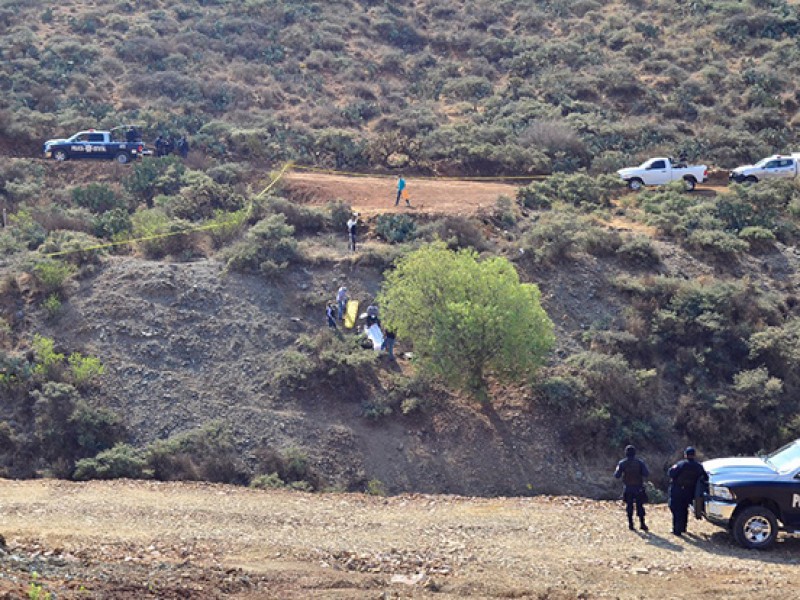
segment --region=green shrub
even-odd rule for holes
[[[629,236],[616,251],[616,254],[625,261],[638,266],[649,268],[654,267],[660,264],[661,260],[660,256],[649,237],[643,236]]]
[[[178,156],[168,156],[170,157],[150,158],[134,163],[131,174],[123,181],[124,188],[132,195],[145,201],[148,207],[152,208],[153,199],[159,194],[173,194],[180,190],[183,175],[186,169]]]
[[[62,309],[62,303],[57,293],[50,294],[43,302],[42,306],[45,310],[47,314],[49,319],[53,319],[57,318],[60,314]]]
[[[407,215],[401,214],[387,214],[378,215],[375,224],[375,229],[376,233],[389,243],[401,243],[413,239],[416,231],[416,224],[413,218]]]
[[[49,296],[51,294],[63,295],[65,286],[70,277],[74,276],[76,269],[71,264],[62,262],[57,260],[46,260],[36,263],[33,268],[33,273],[41,293]]]
[[[473,219],[459,216],[448,216],[417,228],[417,237],[430,242],[438,240],[444,241],[450,249],[473,248],[478,251],[486,250],[488,246],[485,236]]]
[[[286,484],[275,471],[268,475],[260,475],[253,478],[248,486],[255,489],[260,489],[264,490],[269,489],[281,489],[286,487]]]
[[[74,384],[79,388],[88,385],[95,379],[101,376],[105,373],[105,367],[98,358],[90,356],[84,356],[76,351],[68,356],[68,362]]]
[[[48,381],[43,384],[41,390],[33,390],[30,395],[34,401],[35,429],[40,454],[58,476],[69,476],[76,460],[93,456],[101,451],[112,447],[124,434],[119,418],[108,410],[90,407],[80,396],[79,392],[69,384]]]
[[[260,272],[266,276],[274,275],[282,271],[291,262],[297,259],[297,243],[293,236],[294,228],[286,223],[285,217],[281,214],[276,214],[261,220],[247,232],[245,239],[232,246],[224,255],[228,269],[240,272]]]
[[[534,210],[549,210],[553,205],[553,201],[555,198],[555,194],[549,185],[537,182],[534,182],[530,184],[522,187],[517,190],[517,201],[526,208],[530,208]]]
[[[65,355],[55,351],[55,340],[36,334],[32,343],[35,359],[34,373],[42,377],[46,380],[60,379],[60,377]]]
[[[256,477],[251,483],[252,487],[264,488],[285,486],[295,490],[310,491],[321,489],[322,485],[322,480],[314,470],[306,453],[301,449],[294,447],[290,447],[282,453],[277,452],[269,448],[263,448],[256,452],[258,460],[258,470],[269,474]]]
[[[99,263],[101,256],[105,253],[104,249],[100,248],[101,240],[82,232],[76,231],[57,230],[51,232],[39,249],[40,253],[55,255],[56,260],[66,262],[76,266]]]
[[[92,221],[92,232],[95,237],[109,239],[117,238],[122,234],[129,233],[132,228],[132,222],[127,209],[121,208],[115,208],[95,217]]]
[[[89,209],[91,212],[100,214],[115,209],[123,209],[127,210],[126,202],[116,194],[112,188],[105,184],[95,183],[91,183],[84,187],[75,187],[72,191],[72,197],[74,202],[79,206]]]
[[[300,336],[297,341],[297,350],[310,358],[313,362],[313,369],[309,373],[305,380],[316,385],[334,386],[343,389],[349,389],[359,385],[360,380],[359,376],[376,363],[378,355],[375,351],[362,349],[357,336],[340,336],[326,329],[312,336]]]
[[[243,484],[247,481],[247,474],[235,449],[229,429],[218,421],[212,421],[200,428],[180,434],[166,440],[154,442],[149,448],[148,466],[152,469],[154,478],[165,481],[180,480],[206,481]]]
[[[381,396],[374,396],[362,402],[362,415],[366,418],[376,421],[393,413],[393,410],[389,403],[388,399]]]
[[[22,244],[30,250],[36,249],[43,243],[46,238],[47,232],[38,222],[34,220],[29,210],[20,209],[15,213],[9,214],[9,222],[12,234],[17,241]]]
[[[181,256],[195,251],[199,240],[199,235],[193,231],[190,223],[178,219],[172,220],[162,209],[146,209],[135,212],[132,218],[133,229],[132,234],[138,246],[147,258],[157,259],[166,256]]]
[[[387,495],[387,491],[386,486],[383,482],[378,479],[372,479],[367,482],[365,493],[369,495],[382,497]]]
[[[249,210],[246,207],[234,212],[215,211],[214,217],[208,220],[206,224],[208,233],[212,240],[215,248],[220,248],[228,244],[238,237],[244,231],[246,224]]]
[[[327,203],[327,208],[329,212],[331,228],[335,231],[340,232],[346,231],[346,224],[353,214],[353,210],[351,206],[339,200]]]
[[[691,232],[687,238],[687,243],[690,247],[721,258],[728,258],[749,250],[749,245],[747,241],[739,238],[732,234],[718,230],[709,230],[699,229]]]
[[[98,453],[95,457],[82,459],[77,461],[72,478],[79,481],[93,480],[95,479],[106,480],[122,478],[137,479],[148,479],[153,475],[147,466],[148,462],[144,452],[127,444],[117,444],[111,448]]]
[[[316,233],[324,229],[326,222],[324,214],[317,209],[306,207],[278,197],[272,196],[265,201],[265,207],[269,213],[280,214],[284,216],[287,223],[294,228],[295,232],[310,233]]]
[[[751,250],[755,251],[762,252],[774,247],[774,242],[776,241],[776,237],[774,233],[768,229],[758,226],[749,226],[741,229],[739,233],[739,238],[747,242]]]
[[[552,264],[572,258],[574,254],[581,249],[581,240],[584,230],[584,223],[575,214],[558,212],[560,213],[547,213],[543,215],[531,226],[522,239],[522,246],[526,253],[536,262],[547,264]]]

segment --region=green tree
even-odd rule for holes
[[[512,264],[504,258],[490,258],[480,261],[476,252],[466,249],[455,252],[447,249],[443,243],[438,242],[419,249],[400,259],[395,270],[388,274],[377,300],[382,307],[386,326],[395,330],[399,338],[411,340],[420,366],[423,370],[440,377],[453,386],[466,390],[482,400],[486,400],[486,376],[491,375],[499,380],[512,381],[531,376],[554,344],[553,324],[540,304],[540,291],[536,285],[520,283],[518,275]]]

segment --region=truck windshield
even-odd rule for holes
[[[754,165],[755,167],[764,168],[768,162],[772,160],[772,157],[768,157],[763,159]]]
[[[765,457],[765,461],[773,467],[777,471],[781,473],[791,472],[800,467],[800,441],[796,441],[777,450],[771,454]]]

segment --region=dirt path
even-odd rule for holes
[[[651,534],[626,530],[621,504],[563,497],[477,499],[452,496],[406,495],[388,498],[339,494],[312,495],[279,491],[266,492],[209,484],[178,484],[122,481],[79,484],[55,481],[0,482],[0,528],[8,543],[0,559],[0,592],[27,590],[37,571],[36,584],[60,597],[167,598],[239,597],[244,598],[552,598],[785,598],[791,596],[800,559],[800,541],[788,538],[769,553],[746,551],[732,545],[728,535],[704,522],[690,522],[691,534],[679,539],[669,535],[669,514],[665,506],[650,507]]]
[[[518,188],[526,182],[507,183],[494,181],[471,181],[447,179],[424,179],[406,178],[411,207],[406,207],[402,199],[398,207],[394,206],[396,195],[396,179],[392,177],[362,176],[355,177],[294,171],[285,176],[283,186],[293,198],[299,198],[310,204],[323,204],[337,199],[346,202],[366,217],[381,213],[404,212],[412,214],[458,214],[469,215],[494,207],[500,195],[515,198]]]

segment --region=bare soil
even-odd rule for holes
[[[504,196],[514,199],[521,182],[471,181],[448,178],[416,178],[409,176],[405,178],[410,207],[401,199],[399,205],[395,206],[397,191],[397,178],[389,176],[348,176],[298,171],[292,171],[286,175],[282,183],[284,188],[294,198],[301,198],[310,204],[322,205],[333,200],[342,200],[366,217],[387,213],[398,213],[437,215],[453,214],[467,216],[483,212],[494,207],[498,198]]]
[[[353,494],[310,494],[279,491],[259,491],[219,485],[119,481],[79,484],[54,481],[0,482],[0,527],[8,544],[0,555],[0,597],[24,599],[32,581],[61,598],[326,598],[359,599],[398,598],[534,598],[538,599],[673,598],[785,599],[793,596],[800,557],[800,540],[783,537],[771,552],[746,551],[735,546],[727,534],[703,521],[690,521],[690,533],[679,539],[669,534],[670,514],[664,505],[649,506],[650,533],[627,530],[622,504],[570,497],[482,498],[414,494],[388,498]]]

